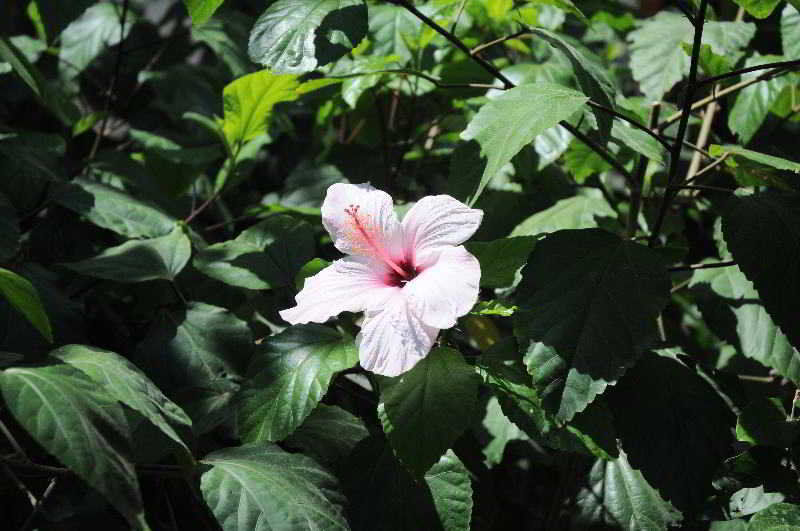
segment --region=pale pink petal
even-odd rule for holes
[[[423,270],[403,287],[403,293],[413,311],[425,324],[441,329],[452,328],[459,317],[468,313],[478,300],[481,271],[478,260],[462,246],[456,247],[444,247],[432,264]]]
[[[434,251],[444,246],[452,246],[459,245],[471,237],[478,228],[482,220],[483,214],[482,210],[472,209],[454,198],[446,195],[425,196],[409,210],[402,221],[404,237],[404,247],[407,253],[413,253],[412,257],[416,265],[425,265],[426,261],[431,259]]]
[[[386,285],[383,279],[386,274],[385,266],[379,262],[361,257],[346,257],[334,262],[329,266],[306,280],[303,288],[296,296],[297,306],[279,312],[283,319],[292,324],[313,322],[322,323],[344,311],[357,312],[381,307],[394,294],[400,292],[400,288]]]
[[[356,339],[359,351],[360,363],[363,368],[372,372],[386,376],[396,376],[409,370],[418,362],[427,355],[434,343],[439,330],[424,324],[410,309],[405,298],[399,293],[387,302],[383,309],[367,312],[361,330]]]
[[[398,219],[393,208],[392,198],[386,193],[376,189],[368,184],[351,184],[337,183],[329,187],[321,209],[323,225],[329,233],[337,249],[346,254],[366,256],[384,260],[401,258],[402,236]]]

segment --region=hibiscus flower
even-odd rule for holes
[[[477,303],[480,277],[479,261],[460,244],[472,236],[481,223],[483,211],[470,208],[448,195],[425,196],[411,208],[400,223],[393,209],[392,197],[369,185],[334,184],[328,188],[322,208],[322,222],[337,249],[348,255],[306,280],[303,289],[296,296],[297,306],[279,312],[282,318],[292,324],[315,322],[322,323],[342,312],[366,312],[357,341],[361,366],[370,371],[387,376],[396,376],[410,369],[429,352],[440,330],[450,328]]]

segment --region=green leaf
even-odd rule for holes
[[[276,445],[246,445],[215,451],[207,456],[202,462],[212,467],[201,476],[200,488],[204,499],[224,531],[261,531],[301,529],[349,530],[344,514],[345,499],[341,494],[335,477],[311,459],[303,455],[287,453]]]
[[[690,60],[680,45],[685,42],[689,43],[693,41],[694,29],[691,23],[681,14],[664,10],[640,23],[639,28],[628,35],[631,46],[631,67],[634,79],[640,84],[640,89],[649,101],[659,101],[679,81],[688,74]],[[749,43],[755,34],[755,24],[739,22],[718,22],[710,21],[705,24],[702,43],[710,45],[715,54],[731,57],[736,54]]]
[[[481,145],[481,156],[487,157],[487,164],[474,193],[466,201],[471,205],[475,203],[485,187],[516,154],[536,137],[582,108],[588,98],[581,93],[555,84],[541,82],[534,85],[523,85],[511,89],[483,105],[460,137],[465,140],[475,140]]]
[[[469,313],[476,315],[491,315],[505,317],[513,315],[517,308],[516,306],[507,306],[503,303],[495,300],[489,301],[479,301]]]
[[[800,506],[787,503],[776,503],[759,512],[752,517],[747,527],[747,531],[790,531],[800,526]]]
[[[336,183],[348,183],[348,181],[335,166],[328,164],[317,165],[305,159],[290,173],[285,182],[280,201],[281,205],[291,207],[320,208],[325,198],[328,187]]]
[[[783,49],[783,55],[788,58],[795,58],[800,57],[800,1],[798,1],[798,6],[787,5],[782,12],[781,21],[781,37]]]
[[[477,401],[478,378],[471,366],[465,363],[460,353],[450,348],[441,347],[433,350],[411,370],[399,377],[390,380],[382,389],[378,413],[383,429],[397,456],[415,475],[422,476],[440,458],[472,421]]]
[[[0,386],[6,406],[18,421],[39,444],[106,498],[127,520],[134,529],[147,529],[137,477],[130,456],[129,428],[122,408],[116,400],[78,370],[68,365],[58,365],[24,368],[20,367],[7,369],[0,374]]]
[[[780,399],[773,397],[757,397],[744,408],[738,418],[736,429],[736,434],[739,441],[747,442],[758,445],[775,446],[781,448],[790,447],[800,434],[800,422],[788,420],[788,416]]]
[[[322,325],[308,324],[290,327],[279,334],[269,337],[258,347],[248,370],[248,377],[240,394],[237,412],[240,426],[240,437],[247,442],[270,442],[282,440],[292,433],[311,413],[325,394],[333,378],[337,373],[354,366],[358,361],[358,353],[351,338],[343,336],[338,332]]]
[[[356,46],[367,34],[367,9],[363,0],[316,0],[312,2],[300,0],[279,0],[269,6],[256,22],[250,36],[248,51],[252,60],[280,73],[302,74],[339,59]]]
[[[626,125],[619,121],[615,121],[613,125],[612,134],[613,140],[622,147],[627,147],[644,156],[650,160],[665,166],[665,148],[653,137],[642,131]]]
[[[50,355],[79,370],[112,397],[139,413],[189,452],[190,451],[179,432],[185,435],[191,431],[191,421],[184,411],[170,400],[130,361],[113,352],[83,345],[67,345],[51,352]]]
[[[730,154],[777,169],[782,170],[791,171],[795,173],[800,173],[800,163],[746,149],[736,145],[718,145],[712,144],[709,149],[711,155],[715,157],[719,157],[726,154]]]
[[[618,437],[631,465],[642,472],[647,481],[660,492],[662,496],[684,512],[694,513],[702,507],[712,489],[711,483],[718,468],[729,454],[733,416],[727,406],[708,383],[693,371],[674,359],[649,352],[626,374],[607,395],[613,411]]]
[[[470,242],[466,244],[467,249],[479,260],[481,267],[481,273],[480,286],[485,287],[504,287],[512,284],[516,273],[526,262],[529,255],[535,244],[535,238],[528,236],[518,236],[486,242]]]
[[[0,262],[8,260],[16,254],[19,250],[20,230],[16,211],[4,194],[0,193]]]
[[[660,496],[657,490],[650,485],[638,470],[632,467],[624,453],[620,452],[620,457],[613,461],[597,460],[589,473],[588,486],[580,491],[577,496],[578,513],[574,522],[581,526],[587,526],[591,524],[605,524],[612,527],[620,527],[629,531],[650,531],[665,530],[681,520],[681,514]]]
[[[555,7],[562,10],[567,13],[573,14],[585,24],[588,26],[590,22],[582,12],[577,7],[572,0],[526,0],[526,3],[536,5],[546,5]]]
[[[145,367],[148,375],[163,389],[199,389],[212,385],[231,376],[241,375],[253,351],[252,335],[246,323],[226,309],[199,302],[190,302],[186,308],[169,312],[163,311],[158,315],[144,340],[137,346],[137,364]]]
[[[577,229],[597,227],[596,217],[616,217],[616,214],[599,191],[592,190],[583,195],[578,195],[558,201],[555,205],[534,214],[522,222],[512,231],[511,236],[534,236],[566,229]]]
[[[423,530],[462,531],[470,528],[473,503],[473,496],[470,474],[450,449],[430,468],[421,481],[415,478],[398,461],[385,441],[373,435],[358,445],[342,468],[346,475],[343,480],[350,503],[351,525],[355,531],[371,531],[375,529],[375,522],[380,522],[380,528],[385,531]]]
[[[283,443],[292,448],[299,448],[319,462],[326,464],[334,464],[347,457],[359,442],[369,436],[369,432],[364,424],[358,417],[339,407],[319,404],[305,420]]]
[[[36,289],[28,280],[17,274],[4,268],[0,268],[0,292],[6,300],[30,322],[49,342],[53,343],[53,336],[50,322],[42,304]]]
[[[610,109],[615,109],[616,87],[608,69],[597,56],[587,49],[563,38],[557,34],[541,28],[532,28],[531,31],[534,35],[542,38],[565,55],[571,64],[582,92],[593,101]],[[603,145],[610,135],[613,121],[613,117],[606,112],[593,108],[591,108],[598,125],[599,142]],[[580,15],[582,19],[588,23],[584,17]]]
[[[213,16],[215,12],[222,4],[225,0],[184,0],[187,9],[192,20],[192,24],[195,26],[204,25]]]
[[[192,38],[209,46],[221,61],[225,63],[230,71],[234,79],[246,75],[254,70],[254,66],[247,53],[246,44],[252,19],[246,15],[233,11],[218,13],[213,19],[200,22],[193,16]],[[224,0],[214,0],[220,3]]]
[[[776,77],[771,79],[760,81],[742,89],[738,93],[734,104],[728,116],[728,126],[739,138],[742,144],[747,144],[754,136],[769,113],[770,109],[788,83],[785,77]],[[745,61],[745,67],[756,66],[782,60],[780,56],[762,56],[755,52],[754,55]],[[764,73],[757,71],[741,74],[742,81],[757,77]]]
[[[296,75],[282,74],[275,74],[264,70],[243,76],[228,84],[223,91],[224,119],[222,123],[222,129],[229,146],[232,148],[267,132],[267,128],[273,108],[277,103],[296,100],[299,95],[297,91],[299,84]]]
[[[154,238],[168,234],[173,230],[176,220],[165,213],[155,206],[134,197],[119,189],[80,177],[73,180],[71,184],[64,186],[56,197],[56,201],[63,206],[85,217],[94,224],[131,238]]]
[[[171,233],[158,238],[143,240],[132,240],[106,250],[97,256],[81,261],[63,264],[70,269],[84,275],[121,282],[140,282],[158,279],[173,280],[188,262],[191,255],[191,243],[181,225],[176,225]]]
[[[120,43],[127,37],[136,20],[136,16],[131,10],[127,10],[124,27],[122,27],[122,6],[114,3],[103,2],[91,6],[77,19],[68,25],[61,34],[59,53],[59,71],[62,78],[71,79],[76,77],[96,58],[105,50]]]
[[[528,436],[506,417],[496,397],[491,397],[487,403],[486,414],[482,422],[482,425],[490,435],[490,441],[483,447],[483,451],[486,465],[491,467],[502,462],[505,448],[510,441],[517,440],[528,440]]]
[[[46,43],[40,40],[24,35],[17,35],[8,39],[4,44],[0,44],[0,58],[11,52],[17,51],[32,65],[37,62],[42,53],[47,49]],[[0,62],[0,75],[16,69],[8,62]],[[16,70],[23,66],[21,59],[15,58],[11,60],[17,62]],[[14,48],[14,51],[7,46],[9,41]],[[22,79],[27,83],[34,79]],[[25,70],[23,70],[21,75],[25,75]]]
[[[372,42],[373,56],[398,56],[402,61],[401,66],[412,60],[413,53],[409,44],[414,42],[421,30],[421,22],[412,13],[400,6],[385,4],[380,4],[369,7],[369,25],[370,41]]]
[[[611,165],[586,144],[575,139],[569,146],[563,158],[565,168],[578,184],[583,184],[589,176],[599,174],[612,169]]]
[[[776,492],[765,492],[763,484],[759,486],[751,488],[743,488],[733,494],[729,504],[730,516],[737,517],[747,516],[758,512],[776,503],[781,502],[786,498],[783,494]]]
[[[732,198],[722,217],[722,228],[725,241],[733,257],[747,278],[752,281],[766,310],[795,348],[800,348],[800,322],[797,318],[800,313],[800,193],[768,192],[746,197]]]
[[[211,277],[233,286],[251,289],[266,289],[289,285],[293,285],[296,274],[314,255],[315,247],[313,232],[309,224],[291,216],[278,214],[272,216],[239,234],[236,239],[209,246],[197,254],[193,263],[198,270]]]
[[[425,474],[424,479],[431,491],[434,504],[443,531],[460,531],[470,529],[473,505],[473,492],[469,473],[464,465],[450,449]]]
[[[744,8],[747,13],[759,19],[767,18],[782,0],[734,0],[740,7]]]
[[[657,252],[599,229],[562,230],[539,241],[522,273],[523,279],[517,291],[516,301],[519,308],[514,317],[515,333],[525,351],[525,362],[546,409],[553,414],[557,422],[565,422],[581,411],[631,366],[656,336],[655,320],[668,300],[670,283],[664,258]]]
[[[44,78],[40,71],[35,67],[25,54],[16,47],[13,41],[0,35],[0,56],[31,89],[39,100],[56,116],[66,125],[71,125],[80,118],[80,111],[64,92],[60,84],[50,82]]]
[[[795,383],[800,385],[800,352],[792,346],[759,301],[759,294],[737,266],[703,269],[695,271],[689,286],[707,283],[716,294],[726,299],[736,319],[736,333],[738,337],[738,350],[745,356],[755,360]]]

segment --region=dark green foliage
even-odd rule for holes
[[[0,487],[3,530],[135,529],[484,531],[585,529],[754,531],[796,529],[800,516],[800,153],[800,0],[677,1],[577,0],[27,0],[0,4]],[[365,183],[389,194],[408,239],[379,245],[382,216],[357,200],[322,206],[330,192]],[[414,367],[392,378],[368,370],[374,344],[384,363],[409,355]],[[479,211],[416,215],[446,194]],[[420,233],[432,249],[412,245],[412,228],[432,223]],[[452,269],[425,286],[440,258]],[[359,261],[341,260],[349,244]]]

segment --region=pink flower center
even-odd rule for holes
[[[392,258],[381,242],[377,229],[369,219],[364,219],[364,215],[359,215],[359,205],[350,204],[344,211],[350,217],[351,225],[348,238],[359,252],[372,252],[381,260],[392,269],[386,280],[387,284],[395,286],[400,286],[412,279],[419,273],[418,269],[406,261],[399,262]]]

